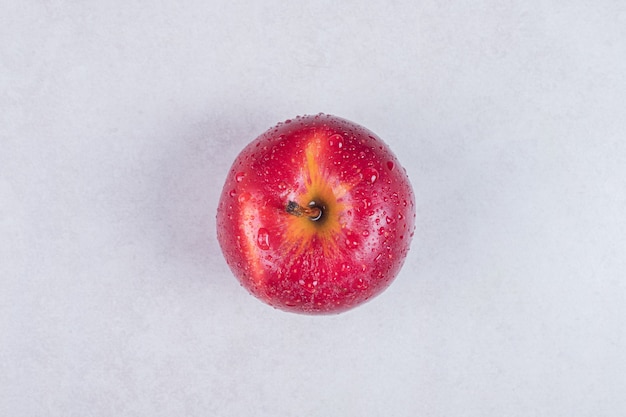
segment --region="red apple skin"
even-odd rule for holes
[[[226,260],[233,273],[250,293],[275,308],[303,314],[331,314],[346,311],[376,296],[389,286],[398,273],[406,257],[414,231],[415,211],[414,194],[405,170],[385,143],[372,132],[350,121],[329,115],[319,114],[285,121],[268,130],[252,142],[238,155],[229,172],[219,202],[217,217],[217,237]],[[310,204],[322,210],[322,217],[316,222],[311,214],[299,216],[287,207],[291,201],[301,208]]]

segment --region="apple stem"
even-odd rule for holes
[[[297,203],[293,201],[289,201],[286,207],[286,211],[290,214],[300,217],[304,215],[308,216],[312,221],[318,221],[322,216],[322,210],[318,207],[314,205],[307,207],[302,207]]]

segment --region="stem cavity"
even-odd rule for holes
[[[312,221],[317,221],[321,219],[323,214],[323,210],[313,201],[309,203],[308,207],[302,207],[297,203],[293,201],[289,201],[286,207],[286,211],[290,214],[297,216],[297,217],[306,216]]]

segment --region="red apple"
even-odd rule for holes
[[[244,287],[261,300],[277,308],[297,313],[316,314],[338,313],[354,307],[372,298],[387,288],[398,273],[406,257],[414,230],[414,196],[407,174],[387,145],[372,132],[354,123],[334,116],[320,114],[287,120],[264,133],[248,145],[236,158],[228,175],[220,199],[217,216],[218,239],[228,265]]]

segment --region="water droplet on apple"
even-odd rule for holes
[[[394,164],[393,161],[387,161],[387,167],[391,172],[394,168]]]
[[[267,250],[270,248],[269,241],[269,234],[266,228],[261,228],[258,230],[257,241],[257,245],[263,250]]]
[[[236,182],[242,182],[246,174],[243,172],[240,172],[235,175]]]
[[[363,171],[363,177],[365,180],[370,182],[371,184],[375,183],[379,176],[379,174],[377,170],[373,168],[368,168]]]
[[[364,230],[362,233],[363,236],[366,237],[370,235],[368,234],[370,234],[368,230]]]
[[[346,246],[351,249],[354,249],[358,247],[358,241],[350,239],[346,239]]]
[[[386,220],[387,224],[391,224],[394,220],[388,216],[387,216],[385,220]]]
[[[229,193],[230,197],[235,197],[236,195],[237,194],[235,189],[231,190]]]
[[[249,192],[245,192],[240,195],[239,194],[238,201],[241,203],[243,203],[249,200],[251,196]]]
[[[328,140],[329,145],[332,149],[332,147],[336,147],[340,149],[343,147],[343,137],[339,134],[335,134],[331,136],[330,136]]]

